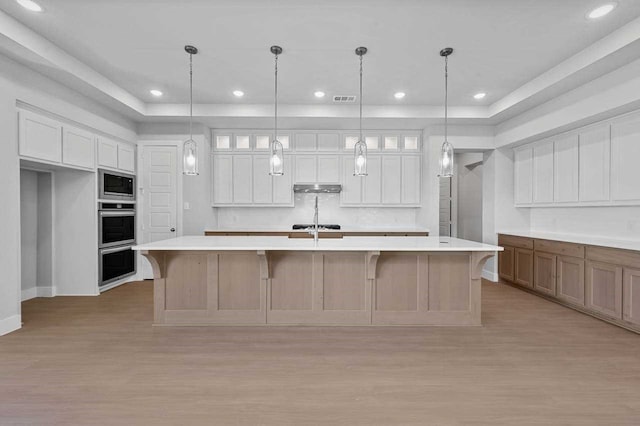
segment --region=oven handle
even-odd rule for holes
[[[135,210],[108,210],[106,211],[102,210],[98,212],[101,217],[108,216],[135,216]]]
[[[101,255],[114,253],[116,252],[129,250],[133,247],[130,245],[129,246],[119,247],[109,248],[105,249],[101,249],[99,250]]]

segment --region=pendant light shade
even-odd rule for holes
[[[360,82],[359,89],[359,126],[360,130],[359,134],[359,138],[354,147],[354,176],[359,176],[363,177],[367,176],[367,146],[363,136],[362,121],[362,107],[363,85],[363,57],[367,52],[367,47],[359,47],[354,51],[359,57],[360,64],[359,73]]]
[[[283,49],[279,46],[273,45],[270,49],[271,53],[275,55],[275,72],[274,109],[274,137],[270,145],[270,151],[269,174],[272,176],[284,176],[284,160],[283,145],[278,139],[278,56],[282,53]]]
[[[440,177],[452,177],[454,169],[454,149],[452,144],[448,140],[448,58],[453,52],[452,48],[448,47],[441,50],[440,55],[445,59],[445,120],[444,141],[441,149],[440,160]]]
[[[198,149],[197,144],[193,139],[192,123],[193,119],[193,55],[198,53],[198,48],[188,45],[184,49],[189,54],[190,74],[190,113],[189,124],[190,136],[188,140],[183,143],[183,174],[193,176],[199,174],[198,167]]]

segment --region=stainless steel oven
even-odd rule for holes
[[[132,249],[132,245],[121,246],[99,249],[99,273],[100,281],[99,286],[103,286],[125,277],[136,273],[136,258],[135,253]]]
[[[99,248],[105,248],[135,243],[136,235],[136,213],[134,204],[120,203],[100,203],[98,215],[99,241]]]
[[[98,169],[99,177],[99,199],[104,200],[130,201],[136,201],[135,190],[136,179],[135,175],[128,174],[101,169]]]

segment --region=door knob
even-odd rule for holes
[[[170,230],[171,232],[175,232],[177,230],[175,228],[171,228]]]

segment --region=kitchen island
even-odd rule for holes
[[[500,247],[447,237],[347,237],[340,239],[322,239],[317,241],[279,236],[188,236],[135,246],[151,263],[154,275],[154,325],[445,325],[468,326],[481,324],[481,271],[486,260],[501,251]]]

